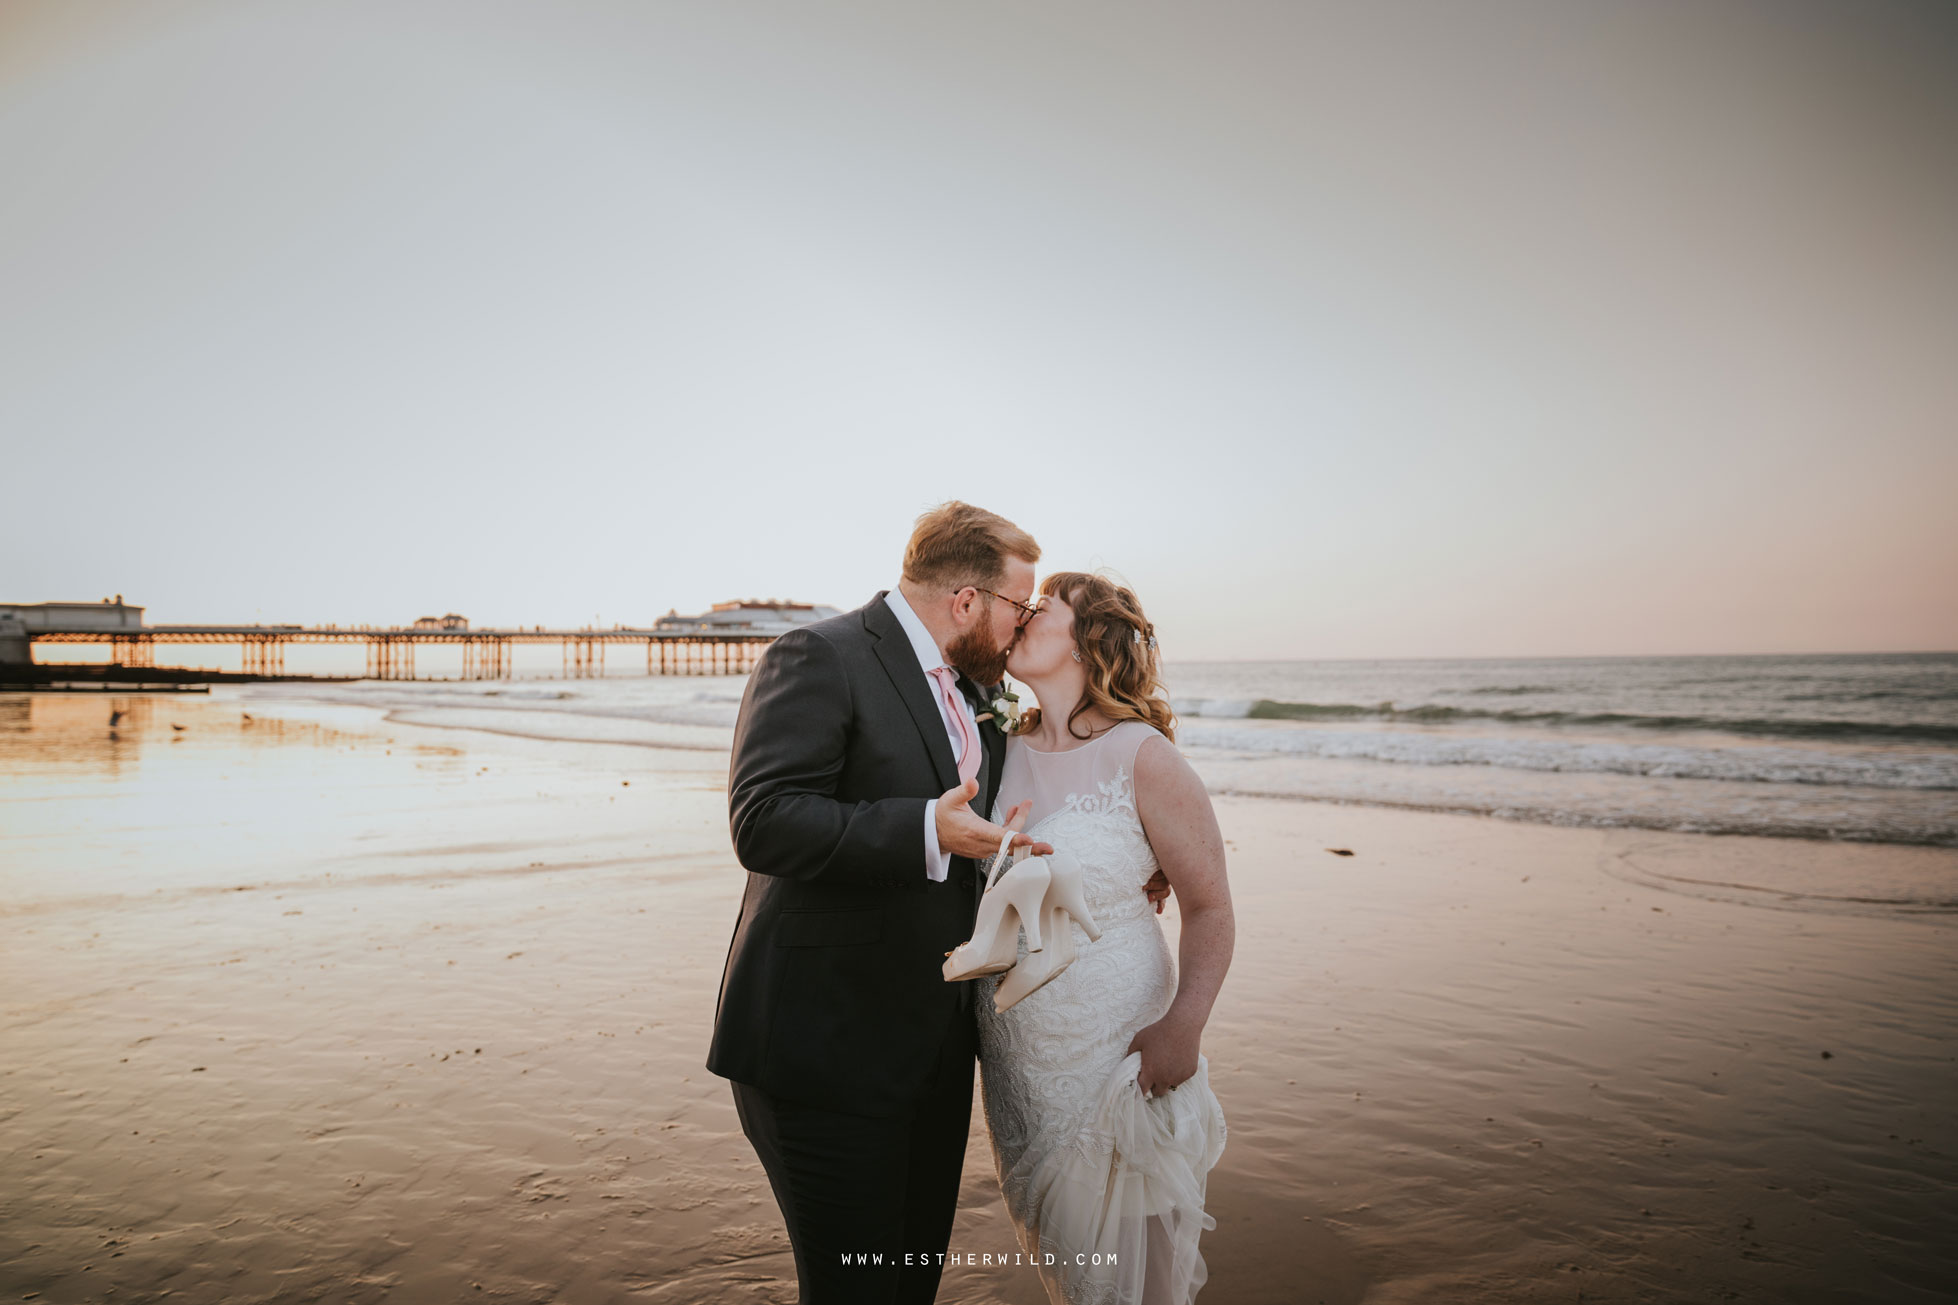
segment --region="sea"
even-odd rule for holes
[[[1828,655],[1180,662],[1164,666],[1177,743],[1212,792],[1474,814],[1537,823],[1958,847],[1958,653]],[[384,708],[393,720],[539,737],[656,746],[709,754],[729,748],[747,676],[658,676],[619,673],[607,677],[251,684],[228,690],[241,698],[303,698]]]

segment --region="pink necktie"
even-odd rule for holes
[[[962,783],[977,775],[980,757],[980,745],[973,726],[968,720],[955,680],[956,672],[950,666],[939,666],[929,673],[939,681],[946,708],[960,735],[962,749],[958,762],[958,773]]]

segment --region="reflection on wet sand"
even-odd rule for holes
[[[370,708],[236,700],[0,695],[0,908],[10,940],[0,964],[0,1144],[10,1158],[0,1289],[45,1300],[431,1299],[793,1301],[793,1269],[767,1182],[737,1126],[727,1086],[700,1065],[743,872],[731,860],[721,780],[695,754],[390,723]],[[1204,1043],[1232,1137],[1210,1184],[1209,1301],[1944,1300],[1958,1283],[1947,1202],[1958,1173],[1948,1094],[1958,1013],[1950,918],[1781,910],[1625,880],[1614,865],[1736,883],[1799,883],[1845,856],[1873,858],[1857,877],[1949,885],[1958,852],[1532,826],[1465,816],[1219,798],[1240,922],[1237,957]],[[1013,1255],[977,1108],[953,1252]],[[950,1267],[940,1300],[1039,1302],[1033,1270],[1008,1263]]]

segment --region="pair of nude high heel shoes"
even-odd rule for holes
[[[1069,916],[1079,923],[1091,942],[1101,936],[1083,896],[1079,861],[1062,849],[1047,856],[1009,857],[1009,849],[1015,830],[1009,829],[991,863],[972,938],[946,954],[942,972],[947,982],[1010,971],[994,990],[995,1011],[1002,1012],[1059,975],[1077,958]],[[1029,953],[1025,960],[1018,960],[1018,941],[1024,927]]]

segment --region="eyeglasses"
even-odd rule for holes
[[[995,591],[976,586],[970,586],[977,591],[1000,599],[1020,609],[1022,616],[1017,624],[1021,624],[1039,614],[1044,603],[1045,595],[1037,595],[1030,603],[1012,599]],[[951,592],[957,593],[963,590],[955,590]]]

